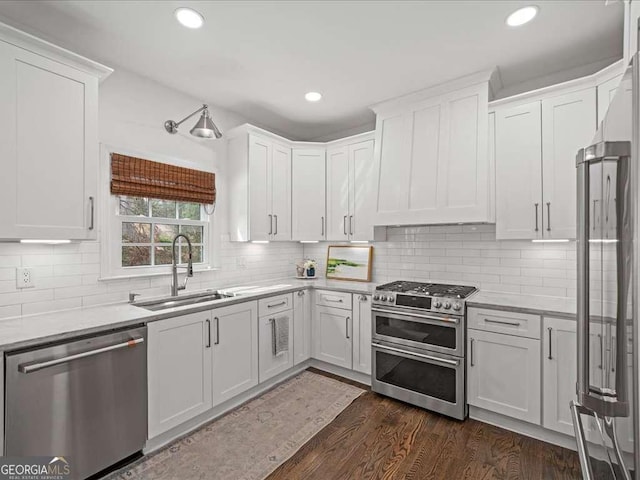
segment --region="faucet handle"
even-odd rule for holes
[[[142,295],[138,293],[134,293],[130,292],[129,295],[129,303],[133,303],[134,302],[136,297]]]

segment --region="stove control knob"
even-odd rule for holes
[[[442,305],[441,301],[437,300],[435,300],[433,306],[436,308],[440,308]]]
[[[381,295],[380,297],[380,301],[385,302],[387,299],[388,298],[384,295]]]
[[[380,296],[377,294],[376,293],[373,297],[373,300],[376,301],[380,299]]]
[[[447,301],[446,301],[443,306],[446,309],[450,309],[451,307],[451,303]]]
[[[389,296],[387,300],[388,300],[389,303],[393,303],[394,301],[394,300],[393,296]]]
[[[463,306],[459,303],[457,302],[453,304],[453,310],[458,311],[460,311],[462,307]]]

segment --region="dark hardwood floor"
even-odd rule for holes
[[[359,397],[332,422],[309,441],[291,458],[269,476],[268,480],[398,479],[451,480],[473,479],[481,480],[500,479],[519,480],[581,479],[577,453],[496,427],[469,419],[462,423],[376,394],[367,389],[366,393]]]

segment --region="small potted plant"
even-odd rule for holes
[[[306,269],[307,277],[315,277],[315,271],[317,266],[317,262],[315,260],[309,259],[307,260],[306,260],[304,264],[304,268]]]

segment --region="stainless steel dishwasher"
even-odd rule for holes
[[[39,348],[14,352],[6,354],[5,451],[6,456],[63,456],[68,460],[73,479],[84,479],[140,451],[146,442],[147,420],[146,327],[142,326]]]

